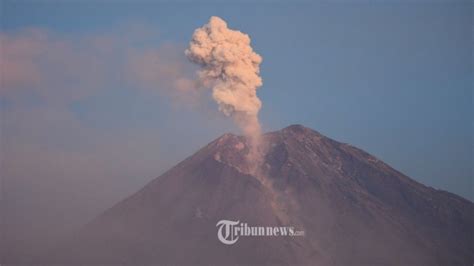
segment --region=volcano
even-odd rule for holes
[[[474,203],[453,194],[425,186],[413,180],[371,155],[353,146],[335,141],[311,129],[297,124],[278,131],[264,134],[262,138],[262,158],[256,175],[247,159],[250,143],[245,137],[228,134],[223,135],[148,184],[135,194],[118,203],[88,224],[66,243],[55,255],[55,261],[91,264],[116,264],[129,265],[152,264],[195,265],[428,265],[472,265],[474,256],[473,239]],[[242,236],[233,245],[226,245],[218,239],[216,224],[222,220],[237,221],[253,226],[275,227],[290,226],[305,234],[298,236]]]

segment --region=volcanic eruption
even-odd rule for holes
[[[185,53],[189,60],[201,66],[198,72],[199,81],[202,86],[212,89],[212,97],[217,102],[219,109],[227,116],[232,117],[235,122],[249,138],[251,150],[249,154],[249,161],[260,162],[259,148],[261,129],[258,114],[262,104],[257,95],[257,90],[262,84],[262,80],[259,74],[259,66],[263,58],[252,50],[250,36],[239,31],[229,29],[226,22],[221,18],[213,16],[206,25],[195,30],[188,48]],[[254,164],[254,168],[259,167]]]
[[[92,221],[44,260],[50,263],[109,264],[132,265],[152,264],[167,265],[313,265],[331,266],[348,265],[440,265],[472,265],[474,258],[473,238],[474,230],[474,203],[450,193],[422,185],[394,169],[377,158],[353,146],[333,140],[309,128],[299,125],[293,125],[277,131],[262,134],[258,114],[262,104],[255,91],[263,84],[258,71],[262,58],[252,50],[248,35],[228,28],[225,20],[212,16],[209,23],[195,31],[186,53],[189,60],[200,65],[199,83],[212,90],[212,96],[223,113],[233,119],[243,132],[243,137],[228,133],[213,141]],[[250,224],[254,228],[296,228],[305,233],[299,237],[245,237],[224,241],[229,233],[222,232],[245,221],[242,231]]]

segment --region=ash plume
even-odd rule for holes
[[[262,80],[259,74],[259,66],[262,61],[262,57],[254,52],[250,44],[251,41],[248,35],[236,30],[229,29],[226,22],[219,17],[213,16],[206,25],[195,30],[188,48],[185,53],[188,59],[192,62],[202,66],[198,72],[199,82],[205,87],[212,89],[212,96],[219,106],[219,110],[223,112],[226,116],[232,117],[234,121],[244,133],[249,137],[254,146],[257,145],[261,130],[258,114],[262,104],[260,100],[257,96],[256,91],[262,84]]]

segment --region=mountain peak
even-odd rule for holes
[[[298,134],[313,134],[322,136],[321,134],[313,129],[306,127],[300,124],[294,124],[289,126],[288,126],[280,130],[282,132]]]
[[[273,171],[290,165],[297,166],[305,163],[315,165],[320,165],[325,168],[335,168],[336,160],[332,159],[328,161],[328,158],[338,157],[335,153],[340,143],[324,136],[316,131],[312,129],[299,124],[294,124],[279,130],[265,133],[261,137],[257,149],[260,156],[261,163],[259,166],[263,172]],[[240,172],[252,175],[250,168],[256,163],[247,157],[251,150],[251,143],[248,137],[230,133],[226,133],[210,143],[211,149],[204,148],[206,153],[211,152],[214,160],[232,167],[239,170]]]
[[[318,141],[328,139],[327,137],[312,129],[299,124],[294,124],[277,131],[271,132],[264,135],[268,136],[266,141],[274,141],[279,139],[285,140],[290,142],[295,141],[299,142],[304,141]],[[276,138],[275,140],[275,136],[279,136]]]
[[[271,142],[275,139],[271,137],[277,135],[293,138],[292,137],[297,136],[315,136],[319,138],[326,137],[318,132],[310,128],[304,126],[300,124],[294,124],[281,129],[265,133],[262,136],[262,140],[265,142]],[[237,135],[229,132],[222,135],[213,142],[215,142],[220,145],[234,144],[240,142],[246,145],[249,141],[247,137],[242,135]]]
[[[308,128],[300,124],[295,124],[288,126],[282,129],[282,131],[288,131],[300,133],[306,132],[311,129]]]

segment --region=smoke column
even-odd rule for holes
[[[257,153],[256,149],[261,131],[258,115],[261,105],[261,101],[257,96],[256,91],[262,84],[262,80],[259,74],[259,66],[262,61],[261,56],[254,52],[250,44],[250,39],[248,35],[236,30],[229,29],[226,22],[220,18],[213,16],[206,25],[195,30],[188,48],[185,53],[189,60],[201,66],[201,68],[198,72],[199,81],[205,87],[212,89],[212,97],[218,103],[219,109],[226,115],[232,117],[235,122],[250,139],[252,143],[252,148],[250,153]]]

